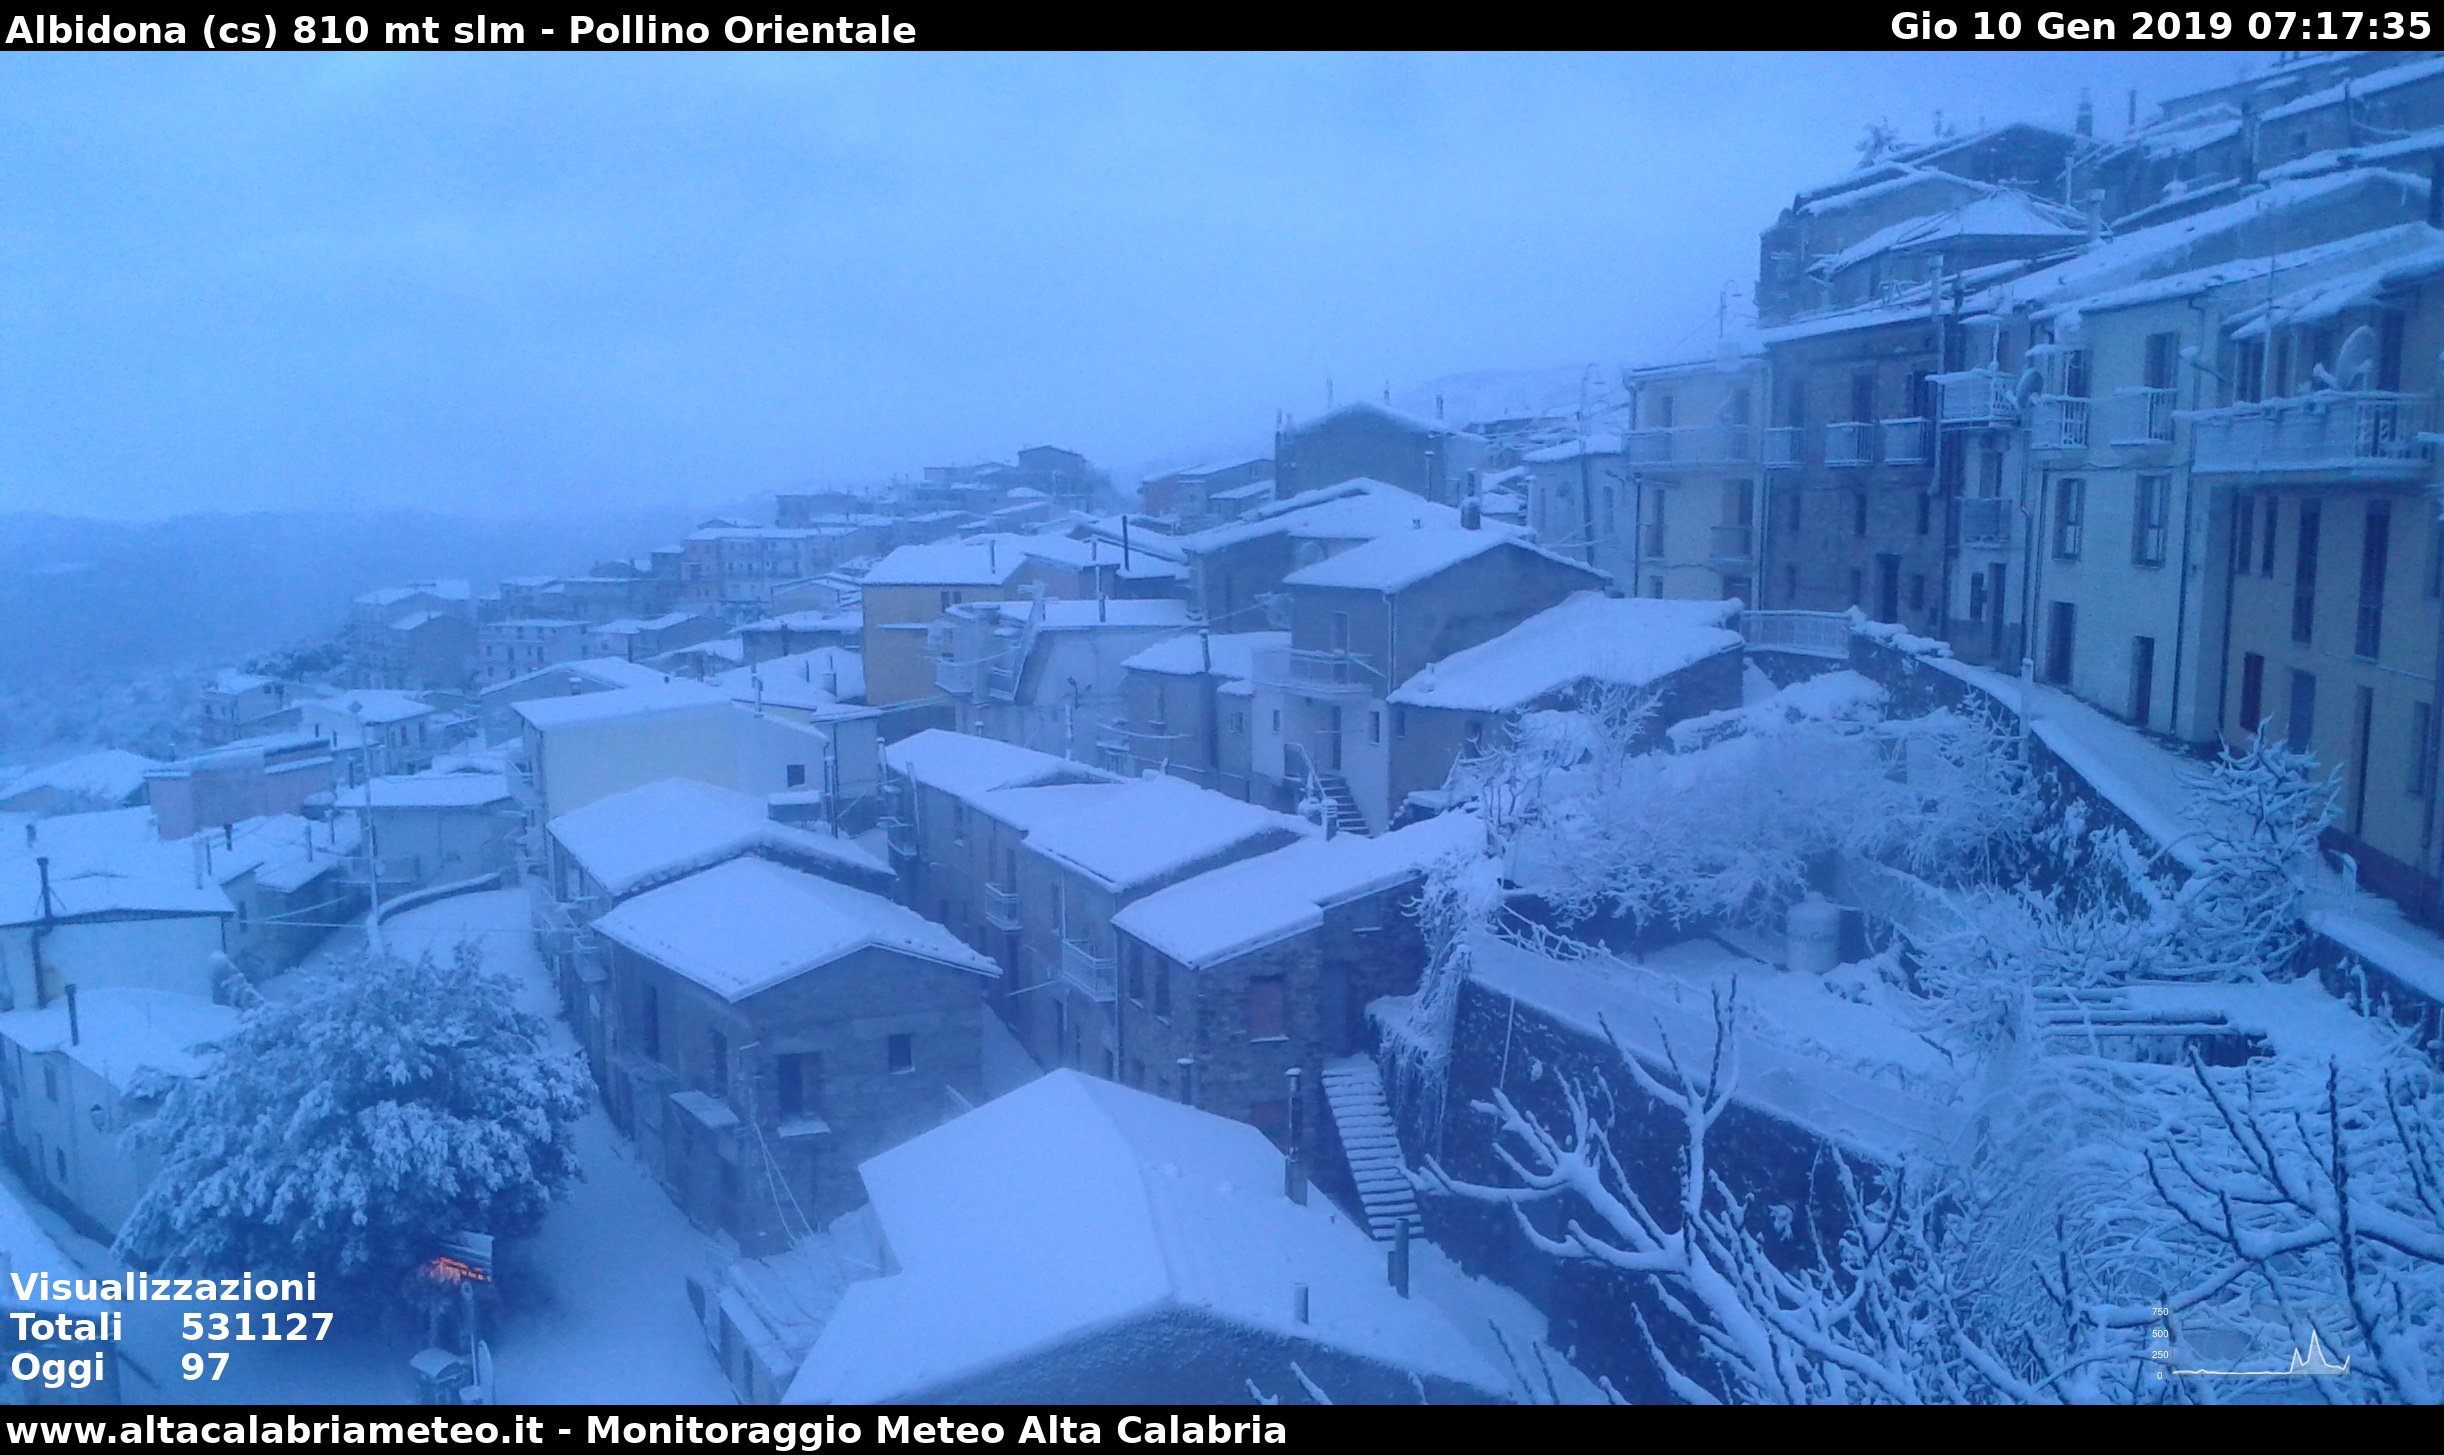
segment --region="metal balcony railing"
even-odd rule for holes
[[[1117,971],[1115,957],[1094,951],[1090,946],[1065,936],[1062,940],[1061,973],[1064,980],[1099,1001],[1111,1001],[1117,997]]]
[[[1250,670],[1256,682],[1309,696],[1371,696],[1382,690],[1383,676],[1364,655],[1345,650],[1270,648],[1254,652]]]
[[[1767,428],[1763,433],[1763,464],[1770,469],[1797,468],[1803,464],[1802,430],[1796,427]]]
[[[2006,547],[2011,544],[2016,513],[2014,502],[2001,497],[1972,497],[1959,500],[1961,542],[1965,545],[1987,547]]]
[[[984,918],[995,927],[1007,931],[1015,931],[1021,927],[1017,890],[987,881],[981,888]]]
[[[1754,549],[1754,530],[1752,526],[1730,525],[1718,525],[1711,529],[1712,556],[1716,561],[1737,562],[1751,560]]]
[[[1995,369],[1978,369],[1934,376],[1938,423],[1944,426],[1989,426],[2012,422],[2017,416],[2014,381]]]
[[[2030,420],[2030,448],[2041,451],[2082,451],[2088,447],[2090,411],[2089,400],[2064,396],[2044,396],[2035,400]]]
[[[1835,467],[1857,467],[1872,463],[1875,425],[1867,422],[1853,421],[1828,424],[1825,428],[1825,464]]]
[[[2418,441],[2427,415],[2423,398],[2404,394],[2338,391],[2202,412],[2193,416],[2195,443],[2193,470],[2200,474],[2245,474],[2320,471],[2351,480],[2416,478],[2426,470],[2426,447]]]
[[[2111,443],[2118,447],[2140,447],[2170,443],[2173,437],[2175,390],[2168,388],[2124,388],[2115,391],[2112,400]]]
[[[1627,454],[1632,464],[1697,466],[1746,464],[1754,458],[1753,430],[1746,425],[1715,424],[1707,425],[1631,430],[1626,437]]]
[[[1930,422],[1922,416],[1882,420],[1884,460],[1890,464],[1923,464],[1929,461]]]

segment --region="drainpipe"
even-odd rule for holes
[[[55,926],[56,918],[49,874],[49,856],[37,856],[35,861],[39,879],[39,920],[29,936],[29,957],[33,979],[33,989],[36,1009],[44,1005],[43,984],[42,943]]]

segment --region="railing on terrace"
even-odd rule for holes
[[[2074,451],[2087,449],[2089,439],[2090,404],[2086,399],[2063,396],[2043,396],[2035,401],[2030,423],[2030,448],[2042,451]]]
[[[1747,463],[1753,459],[1753,431],[1745,425],[1714,424],[1706,425],[1631,430],[1626,437],[1628,457],[1633,464],[1702,466]]]
[[[2175,391],[2169,388],[2135,387],[2116,390],[2112,397],[2111,443],[2118,447],[2140,447],[2170,443],[2173,437]]]
[[[1763,464],[1770,469],[1797,468],[1803,464],[1802,429],[1795,427],[1767,428],[1763,433]]]
[[[1785,610],[1781,611],[1751,611],[1741,613],[1740,630],[1750,650],[1777,650],[1847,660],[1852,627],[1848,613]]]
[[[1934,376],[1938,422],[1944,426],[1989,426],[2013,421],[2017,416],[2014,381],[1996,369],[1978,369]]]
[[[1112,956],[1098,953],[1090,947],[1066,936],[1062,939],[1061,974],[1066,981],[1100,1001],[1114,1000],[1117,994],[1116,959]]]
[[[1883,450],[1885,461],[1890,464],[1923,464],[1929,461],[1930,421],[1921,417],[1882,420]]]
[[[1363,655],[1349,651],[1285,648],[1268,648],[1254,652],[1250,668],[1255,681],[1308,695],[1371,695],[1382,686],[1382,675]]]
[[[1019,900],[1016,890],[987,881],[981,888],[984,918],[998,929],[1013,931],[1020,929]]]
[[[1874,425],[1867,422],[1853,421],[1828,424],[1825,428],[1825,464],[1835,467],[1855,467],[1872,463]]]
[[[2243,474],[2323,471],[2360,479],[2414,478],[2426,469],[2427,450],[2419,439],[2427,414],[2424,398],[2403,393],[2331,392],[2202,412],[2192,415],[2195,443],[2193,470],[2201,474]]]

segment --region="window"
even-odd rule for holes
[[[2411,796],[2421,800],[2429,799],[2434,791],[2436,779],[2436,745],[2434,714],[2431,703],[2417,702],[2411,706],[2411,762],[2408,788]]]
[[[2372,660],[2380,655],[2384,601],[2389,553],[2390,507],[2385,501],[2368,504],[2365,518],[2354,648],[2356,656]]]
[[[2314,736],[2317,682],[2314,673],[2293,669],[2290,680],[2290,711],[2286,742],[2294,751],[2305,752],[2312,750]]]
[[[1787,528],[1796,531],[1801,527],[1803,519],[1803,498],[1800,488],[1794,487],[1788,491],[1784,498],[1787,502]]]
[[[1864,581],[1862,569],[1852,568],[1849,572],[1849,601],[1852,606],[1859,606],[1864,604]]]
[[[1986,617],[1988,601],[1988,579],[1982,572],[1968,577],[1969,591],[1968,595],[1967,614],[1969,620],[1982,622]]]
[[[1921,611],[1925,609],[1927,600],[1927,577],[1921,573],[1914,573],[1909,577],[1908,602],[1911,611]]]
[[[1931,495],[1922,489],[1916,495],[1916,533],[1922,536],[1931,534]]]
[[[793,789],[802,787],[806,780],[806,766],[801,763],[792,763],[785,766],[785,787]]]
[[[650,983],[639,986],[638,1010],[639,1016],[639,1037],[645,1055],[659,1061],[661,1054],[660,1023],[657,988]]]
[[[2256,512],[2255,499],[2244,496],[2237,502],[2233,554],[2233,571],[2235,575],[2247,574],[2254,561],[2254,531]]]
[[[1157,1018],[1167,1020],[1171,1014],[1171,982],[1168,961],[1157,961],[1153,978],[1153,1011]]]
[[[2269,496],[2266,501],[2264,529],[2260,545],[2259,575],[2269,580],[2273,577],[2275,569],[2277,527],[2279,514],[2279,498]]]
[[[729,1090],[729,1050],[726,1036],[718,1030],[708,1030],[706,1043],[707,1057],[707,1084],[711,1094],[717,1097],[726,1097]]]
[[[1247,996],[1248,1033],[1251,1040],[1286,1039],[1289,1033],[1286,979],[1280,976],[1253,977],[1248,983]]]
[[[2320,511],[2316,502],[2302,501],[2296,535],[2295,573],[2291,625],[2292,641],[2307,645],[2313,637],[2317,562],[2320,528]]]
[[[1270,731],[1278,736],[1282,729],[1282,714],[1280,708],[1270,710]]]
[[[2146,388],[2169,389],[2175,387],[2178,334],[2171,331],[2147,335],[2144,346],[2143,383]]]
[[[2076,640],[2076,609],[2074,603],[2062,601],[2049,602],[2047,652],[2045,674],[2046,680],[2054,685],[2067,687],[2071,681]]]
[[[1144,954],[1143,947],[1133,941],[1123,941],[1122,948],[1127,965],[1126,974],[1126,993],[1131,1003],[1143,1005],[1146,999],[1146,980],[1143,960]]]
[[[1396,739],[1406,739],[1408,722],[1405,706],[1396,705],[1393,709],[1393,731]]]
[[[796,1119],[804,1116],[821,1102],[822,1060],[818,1052],[780,1054],[775,1057],[776,1103],[779,1116],[784,1119]]]
[[[2085,480],[2076,478],[2059,481],[2056,489],[2053,540],[2053,554],[2057,559],[2075,560],[2079,557],[2084,516]]]
[[[2138,475],[2135,489],[2132,552],[2133,564],[2146,567],[2160,567],[2165,563],[2167,550],[2170,475],[2157,473]]]
[[[1383,715],[1381,709],[1370,709],[1368,715],[1369,744],[1381,744],[1383,740]]]
[[[43,1075],[46,1099],[56,1104],[60,1099],[58,1073],[55,1065],[46,1060],[43,1066]]]
[[[1867,534],[1868,504],[1866,492],[1862,489],[1852,491],[1852,523],[1854,536],[1863,537]]]
[[[1851,381],[1850,420],[1862,422],[1875,419],[1876,376],[1872,370],[1862,370],[1853,373]]]
[[[2264,723],[2263,691],[2266,660],[2262,654],[2244,653],[2237,729],[2255,734]]]
[[[2266,356],[2264,342],[2260,337],[2234,341],[2230,357],[2231,367],[2227,372],[2233,403],[2257,402],[2263,397]]]
[[[893,1074],[904,1074],[914,1071],[913,1036],[909,1032],[889,1035],[886,1041],[886,1070]]]

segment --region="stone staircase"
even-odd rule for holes
[[[1327,1063],[1322,1070],[1322,1085],[1371,1235],[1376,1241],[1391,1242],[1400,1223],[1407,1222],[1413,1235],[1422,1231],[1414,1191],[1405,1174],[1401,1151],[1377,1066],[1370,1057],[1352,1056]]]
[[[1369,831],[1367,822],[1345,777],[1337,773],[1317,773],[1313,781],[1335,813],[1336,831],[1366,835]]]

